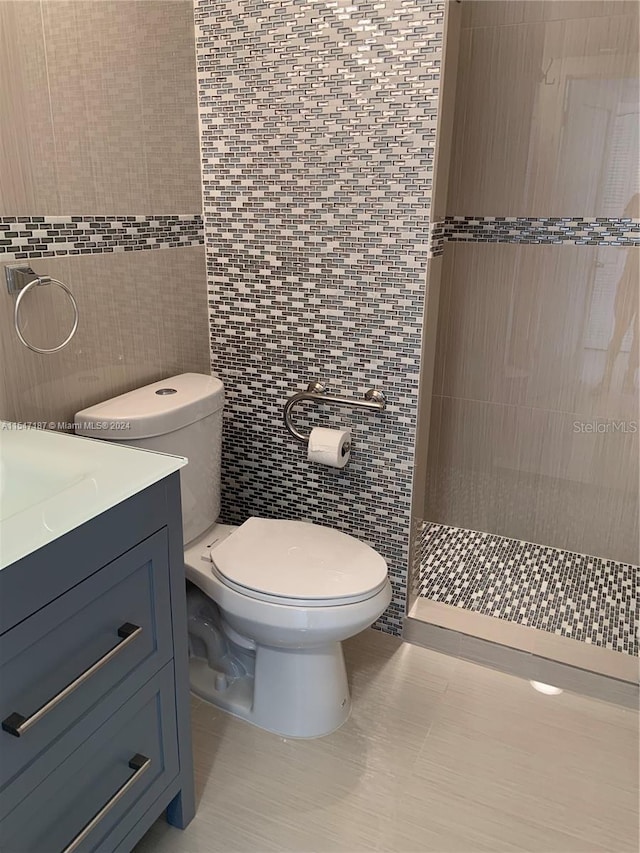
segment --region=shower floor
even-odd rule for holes
[[[424,598],[560,635],[626,654],[638,656],[638,638],[635,632],[639,617],[637,591],[638,567],[626,564],[475,531],[426,522],[420,538],[420,572],[418,594]]]

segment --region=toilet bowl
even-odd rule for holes
[[[212,601],[218,608],[209,608],[208,617],[223,639],[223,648],[212,655],[198,655],[192,646],[191,669],[192,689],[197,695],[267,730],[290,737],[312,737],[326,734],[338,728],[349,716],[351,706],[341,642],[372,624],[388,606],[391,596],[386,564],[377,552],[352,537],[322,526],[301,522],[251,518],[238,528],[222,530],[216,525],[185,551],[186,576],[205,596],[190,595],[190,608]],[[211,671],[224,672],[215,662],[226,656],[241,664],[225,677],[211,678]],[[242,671],[247,649],[256,653],[252,670]],[[344,562],[348,553],[352,562]]]
[[[342,532],[310,522],[252,517],[237,527],[216,523],[220,508],[220,460],[223,390],[220,380],[197,374],[183,374],[126,394],[76,414],[77,433],[187,456],[191,462],[181,473],[186,578],[190,584],[187,597],[191,688],[198,696],[258,726],[284,736],[306,738],[328,734],[347,720],[351,706],[341,642],[374,623],[392,600],[386,562],[372,547]]]

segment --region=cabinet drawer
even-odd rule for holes
[[[170,622],[170,603],[167,531],[162,529],[0,637],[0,719],[3,727],[0,733],[1,803],[2,792],[20,771],[64,734],[106,694],[126,680],[131,681],[131,694],[172,657]]]
[[[108,837],[111,831],[139,818],[178,773],[173,664],[169,663],[145,685],[22,800],[0,824],[0,850],[15,853],[58,853],[69,850],[75,853],[110,849]]]

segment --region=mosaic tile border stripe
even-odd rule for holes
[[[445,220],[435,220],[429,224],[429,236],[428,257],[431,258],[443,255],[445,243],[447,239],[447,232]]]
[[[535,218],[507,217],[474,217],[448,216],[438,224],[444,232],[444,237],[434,230],[437,223],[433,223],[434,237],[439,236],[437,247],[442,246],[442,241],[463,242],[488,242],[537,244],[562,244],[630,247],[640,245],[640,219],[620,218],[545,217]],[[434,244],[434,254],[441,254]]]
[[[50,216],[0,217],[0,261],[5,261],[59,256],[108,253],[201,245],[204,241],[203,217],[199,214],[180,214],[176,215]]]
[[[203,218],[200,214],[174,215],[19,217],[0,217],[0,260],[6,260],[162,248],[204,244]],[[640,220],[618,219],[546,218],[530,219],[502,217],[448,217],[430,223],[428,258],[443,255],[445,242],[498,242],[502,243],[594,245],[627,247],[640,245]]]
[[[640,621],[638,597],[638,567],[632,565],[465,529],[427,522],[419,540],[420,559],[418,594],[425,598],[553,633],[629,655],[638,656],[637,627]]]

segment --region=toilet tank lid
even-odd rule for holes
[[[224,403],[224,387],[222,381],[215,377],[194,373],[184,373],[134,390],[82,410],[75,415],[75,430],[77,434],[108,440],[126,441],[163,435],[196,422],[221,409]]]

